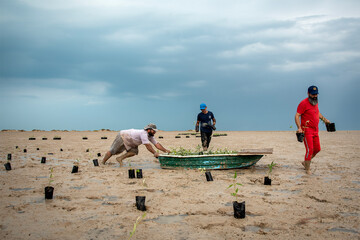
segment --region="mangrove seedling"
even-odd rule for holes
[[[271,172],[272,174],[273,166],[274,168],[277,164],[272,161],[271,164],[268,164],[268,177],[270,177]]]
[[[132,232],[130,232],[129,240],[130,240],[135,233],[137,226],[146,216],[146,212],[141,216],[139,216],[134,224],[134,226]]]
[[[234,196],[236,201],[237,201],[237,196],[238,190],[239,190],[237,186],[242,186],[242,184],[236,182],[237,176],[237,172],[235,171],[233,179],[233,183],[230,185],[229,185],[227,189],[231,188],[232,186],[234,190],[235,191],[231,193],[231,196]]]
[[[53,168],[52,166],[49,170],[50,174],[49,172],[49,181],[48,186],[51,186],[51,184],[54,180],[53,179]]]
[[[149,187],[148,186],[146,182],[145,183],[146,178],[144,178],[142,182],[142,186],[145,188]]]

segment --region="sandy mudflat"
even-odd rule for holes
[[[92,162],[99,152],[103,155],[109,148],[117,132],[0,132],[1,169],[0,174],[0,239],[127,239],[135,221],[143,213],[135,208],[135,196],[140,195],[146,196],[147,217],[138,227],[133,239],[350,239],[360,239],[360,131],[320,132],[322,150],[312,163],[313,176],[307,176],[300,164],[305,152],[303,144],[296,142],[295,132],[225,132],[229,135],[213,138],[212,145],[214,149],[227,147],[232,150],[239,150],[245,148],[274,148],[273,154],[265,156],[252,168],[238,170],[238,181],[244,185],[240,188],[238,200],[246,200],[246,219],[235,219],[233,215],[231,190],[226,188],[231,182],[235,170],[212,170],[213,182],[207,182],[204,174],[197,170],[171,170],[161,169],[156,159],[141,145],[139,155],[130,159],[133,168],[142,168],[147,187],[143,186],[143,179],[128,179],[128,160],[121,168],[113,156],[105,166],[95,167]],[[166,148],[177,147],[195,148],[200,142],[200,138],[174,138],[180,132],[158,132],[165,138],[159,140]],[[54,168],[54,200],[44,200],[44,187],[48,184],[49,168]],[[273,170],[273,186],[264,186],[263,181],[268,165],[273,161],[279,164]],[[8,153],[12,154],[13,159],[11,163],[13,170],[5,171],[4,164]],[[79,159],[79,173],[71,174],[72,167],[75,159]],[[46,165],[39,162],[43,156],[47,157]],[[53,140],[53,136],[60,136],[62,140]],[[27,140],[34,136],[36,140]],[[109,139],[102,140],[103,135]],[[28,153],[22,152],[25,147]],[[89,140],[81,140],[86,136]],[[41,140],[45,136],[49,140]]]

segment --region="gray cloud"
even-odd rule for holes
[[[315,84],[325,89],[323,96],[325,102],[336,99],[336,109],[326,109],[332,117],[346,123],[344,128],[351,129],[358,128],[354,122],[342,116],[360,101],[359,96],[353,93],[338,92],[338,85],[345,81],[351,89],[359,87],[360,30],[359,1],[353,1],[291,1],[268,2],[264,1],[229,1],[226,5],[209,1],[78,1],[18,1],[1,1],[0,6],[0,28],[1,32],[0,57],[0,86],[7,98],[1,97],[0,110],[9,111],[12,104],[16,110],[21,104],[21,99],[34,99],[25,103],[37,104],[39,99],[63,108],[68,107],[77,111],[83,106],[88,106],[80,111],[89,116],[94,111],[111,111],[117,119],[121,114],[114,110],[113,105],[119,106],[120,112],[135,119],[147,116],[164,119],[176,109],[183,112],[198,111],[198,104],[203,101],[212,105],[213,109],[222,113],[219,117],[225,123],[230,123],[236,106],[243,111],[234,116],[242,121],[241,125],[219,124],[219,128],[236,130],[245,129],[255,130],[268,129],[287,130],[287,125],[293,124],[293,115],[298,103],[306,94],[307,85]],[[194,114],[184,114],[173,123],[163,120],[167,129],[188,129],[193,120],[186,119]],[[108,124],[110,128],[117,128],[117,120],[107,120],[103,123],[89,121],[89,128]],[[270,122],[255,125],[260,113],[265,115]],[[0,121],[0,128],[8,128],[10,120]],[[131,127],[127,121],[122,120],[125,127]],[[153,109],[168,109],[158,113]],[[20,110],[16,115],[23,116]],[[343,110],[341,104],[347,105]]]

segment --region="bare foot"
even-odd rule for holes
[[[117,157],[116,159],[119,163],[121,168],[123,166],[122,159],[121,157]]]
[[[307,171],[306,169],[306,174],[311,175],[313,174],[311,172],[309,168]]]
[[[304,161],[300,163],[304,166],[304,170],[306,168],[305,165],[305,161]]]
[[[102,160],[102,164],[105,165],[106,163],[106,161]]]

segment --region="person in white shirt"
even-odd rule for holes
[[[156,158],[160,155],[153,148],[150,143],[151,143],[158,149],[164,152],[170,153],[170,151],[164,148],[160,143],[155,140],[154,135],[158,131],[155,124],[148,124],[143,130],[133,129],[125,130],[121,130],[117,135],[110,149],[104,156],[102,163],[106,165],[106,161],[113,155],[116,155],[121,153],[126,150],[126,153],[115,159],[122,165],[123,160],[130,157],[134,156],[138,154],[138,145],[144,144],[149,152],[151,152]]]

